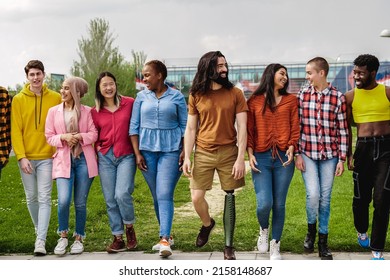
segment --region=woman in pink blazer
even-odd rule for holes
[[[61,255],[66,253],[68,244],[69,218],[70,206],[72,198],[72,191],[74,194],[74,200],[76,224],[73,236],[76,239],[70,248],[70,254],[79,254],[84,251],[83,240],[85,237],[86,211],[86,205],[89,191],[93,180],[98,174],[97,160],[93,145],[97,139],[97,131],[94,125],[91,114],[91,108],[80,104],[80,99],[88,90],[88,84],[83,78],[73,77],[65,80],[60,91],[62,99],[62,103],[50,109],[46,120],[45,131],[46,138],[48,143],[56,148],[56,152],[53,157],[53,161],[52,178],[56,179],[58,198],[58,214],[59,226],[58,231],[60,238],[57,245],[54,250],[54,254]]]

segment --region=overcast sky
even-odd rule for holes
[[[1,58],[0,85],[15,87],[16,84],[25,82],[24,65],[31,59],[43,60],[47,73],[57,73],[69,75],[74,60],[78,60],[78,40],[87,36],[89,22],[95,18],[102,18],[108,21],[112,32],[116,37],[114,44],[128,61],[132,61],[131,51],[144,51],[149,59],[165,60],[167,64],[184,62],[191,57],[196,63],[201,55],[210,50],[221,50],[226,57],[229,63],[273,63],[304,62],[315,56],[322,56],[330,60],[353,60],[359,53],[370,53],[375,55],[381,60],[390,60],[390,38],[378,37],[382,29],[390,29],[390,0],[358,1],[354,0],[227,0],[88,0],[0,0],[0,32],[1,36],[0,51]]]

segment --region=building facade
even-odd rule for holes
[[[246,96],[251,95],[258,85],[264,70],[267,64],[231,64],[229,67],[229,77],[230,81],[243,90]],[[346,92],[354,87],[354,81],[352,76],[353,64],[352,62],[336,62],[328,64],[330,67],[328,75],[328,81],[342,92]],[[167,65],[168,71],[167,81],[185,94],[188,95],[191,84],[197,69],[197,65],[187,66],[171,66]],[[293,64],[282,64],[287,67],[289,78],[289,92],[293,93],[297,93],[306,82],[305,77],[305,69],[306,63],[297,63]],[[380,67],[376,77],[378,82],[385,84],[390,86],[390,61],[380,62]]]

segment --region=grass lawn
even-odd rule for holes
[[[2,171],[2,179],[0,183],[0,254],[21,253],[32,254],[35,238],[34,229],[27,209],[23,187],[15,157],[11,157],[10,162]],[[332,198],[329,240],[329,245],[332,251],[363,251],[356,243],[356,235],[353,224],[352,207],[352,196],[353,186],[351,174],[348,170],[343,176],[335,180]],[[305,206],[305,190],[300,172],[296,170],[287,198],[286,220],[280,250],[298,253],[302,253],[303,241],[307,229]],[[246,181],[246,187],[236,195],[236,225],[234,245],[238,251],[250,251],[255,249],[259,227],[257,220],[255,207],[256,203],[250,173],[247,174]],[[98,176],[93,183],[88,200],[88,211],[85,246],[85,251],[104,251],[106,247],[112,240],[104,201]],[[135,226],[138,242],[137,250],[150,252],[151,246],[158,241],[158,224],[154,213],[152,199],[147,186],[140,172],[137,172],[134,199],[136,215],[136,222]],[[224,244],[222,213],[215,217],[217,225],[211,236],[209,243],[203,248],[197,248],[193,245],[200,226],[200,221],[195,212],[193,216],[178,219],[175,215],[173,227],[173,233],[175,240],[175,249],[185,251],[222,251]],[[51,220],[48,232],[46,249],[52,254],[58,238],[56,231],[57,227],[57,199],[56,188],[54,183],[52,198],[52,209]],[[181,177],[175,193],[175,208],[191,201],[187,178]],[[74,228],[74,210],[72,206],[71,210],[70,225],[71,233]],[[390,245],[387,241],[386,250],[390,250]]]

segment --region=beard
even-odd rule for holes
[[[231,83],[228,78],[228,72],[223,72],[219,73],[217,78],[212,80],[218,84],[222,85],[224,87],[228,87],[232,84]],[[225,74],[226,74],[226,77],[223,77],[220,75]]]
[[[373,79],[371,75],[369,75],[366,80],[362,82],[361,87],[364,88],[368,87],[372,83]]]
[[[360,79],[359,82],[360,80],[360,84],[361,85],[357,86],[357,88],[364,89],[370,86],[372,83],[374,79],[371,75],[368,75],[367,78],[363,79],[364,80]]]

